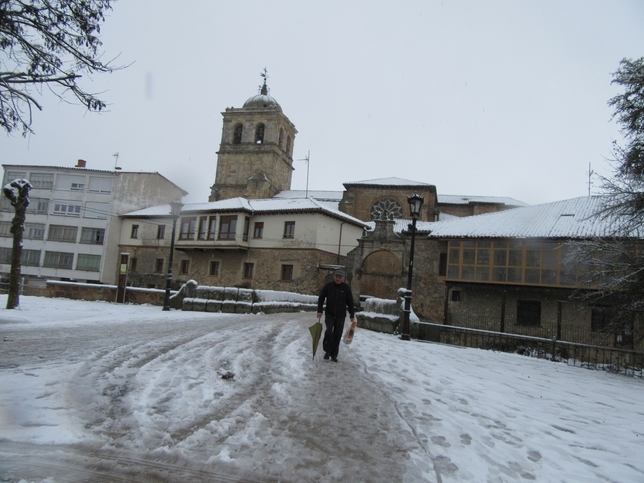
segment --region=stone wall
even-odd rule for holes
[[[113,285],[87,284],[81,283],[48,280],[45,292],[45,297],[56,298],[66,298],[78,300],[116,302],[117,286]],[[144,289],[128,287],[126,289],[125,303],[148,304],[162,306],[164,301],[165,291],[154,289]]]
[[[180,290],[171,299],[171,306],[180,308],[187,311],[198,311],[232,313],[282,313],[306,311],[317,312],[317,296],[286,292],[266,290],[256,290],[232,287],[219,287],[198,285],[196,281],[192,280],[182,286]]]
[[[357,326],[366,329],[391,334],[398,333],[399,329],[399,325],[402,321],[403,315],[405,288],[399,288],[397,299],[383,299],[372,297],[367,298],[362,304],[363,310],[356,313]],[[412,306],[410,317],[410,331],[413,336],[417,336],[419,317],[415,314]]]

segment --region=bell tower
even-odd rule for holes
[[[263,82],[259,94],[249,98],[241,108],[227,108],[223,114],[222,137],[218,154],[215,182],[212,186],[209,201],[214,201],[238,197],[253,199],[269,198],[281,191],[290,189],[293,167],[292,155],[295,136],[297,131],[289,119],[283,113],[280,105],[268,93],[266,68],[262,74]]]

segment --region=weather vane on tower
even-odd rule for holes
[[[260,87],[260,91],[262,95],[268,95],[267,79],[268,79],[267,69],[265,67],[262,73],[260,73],[260,76],[264,79],[263,86]]]

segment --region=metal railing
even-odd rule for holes
[[[543,323],[537,326],[521,325],[512,320],[507,321],[502,325],[500,319],[495,317],[450,314],[447,325],[474,329],[541,338],[550,340],[554,338],[560,341],[624,349],[628,350],[633,348],[625,343],[621,345],[619,334],[612,332],[593,331],[587,326],[551,323]],[[628,339],[623,338],[624,342]]]
[[[422,322],[417,322],[417,335],[419,340],[438,342],[446,344],[512,353],[551,360],[555,362],[565,362],[569,365],[623,374],[640,378],[644,377],[644,352],[597,345],[585,344],[525,335]]]

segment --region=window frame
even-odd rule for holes
[[[238,218],[238,215],[226,215],[220,217],[218,240],[236,240],[236,230]],[[224,231],[224,227],[226,227],[226,231]]]
[[[295,227],[295,221],[285,221],[284,224],[284,229],[283,238],[286,239],[294,239]]]
[[[101,259],[101,255],[83,254],[78,253],[76,259],[76,270],[95,272],[100,272]]]
[[[282,264],[281,267],[281,276],[280,280],[283,281],[289,281],[287,282],[293,281],[294,277],[294,265],[292,264]]]
[[[47,241],[52,241],[68,243],[76,243],[78,236],[78,227],[76,226],[64,225],[50,224],[48,228]]]
[[[42,266],[45,268],[66,269],[73,270],[74,253],[70,252],[50,251],[45,251],[45,255]]]
[[[69,201],[55,200],[53,206],[52,215],[61,216],[80,217],[82,209],[82,205],[74,203]]]
[[[243,278],[246,279],[253,279],[254,275],[254,263],[250,262],[245,262],[243,265]]]
[[[137,224],[133,224],[131,227],[130,238],[133,239],[138,239],[139,227],[141,226]]]
[[[253,237],[255,239],[263,239],[264,222],[255,222],[254,224]]]
[[[209,266],[209,275],[218,277],[220,272],[220,261],[211,260]]]
[[[190,259],[182,259],[180,263],[180,269],[179,273],[182,274],[189,274],[190,272]]]
[[[87,227],[81,227],[81,233],[79,243],[84,244],[103,245],[105,240],[105,229],[101,228]]]
[[[186,217],[181,217],[180,223],[180,227],[179,240],[194,240],[196,235],[197,227],[197,216],[188,216]]]

